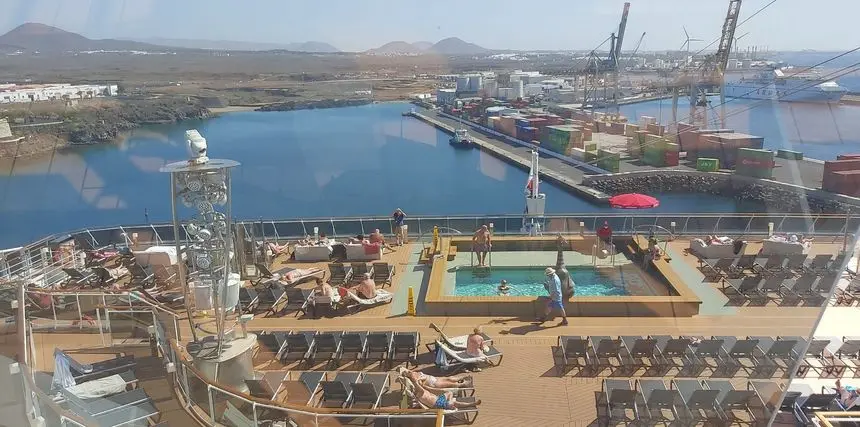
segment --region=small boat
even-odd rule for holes
[[[401,112],[402,116],[411,116],[415,114],[415,109],[413,108],[409,110],[411,111]]]
[[[449,143],[453,146],[461,148],[471,148],[475,143],[469,138],[467,129],[456,129],[453,137],[449,139]]]

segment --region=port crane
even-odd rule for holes
[[[584,109],[590,99],[595,100],[598,88],[597,84],[600,76],[602,76],[604,93],[603,102],[608,105],[607,86],[609,81],[613,83],[614,92],[611,97],[613,105],[613,110],[616,115],[618,112],[617,97],[620,90],[619,85],[618,71],[619,67],[619,60],[625,35],[630,3],[625,1],[621,18],[617,32],[612,32],[608,40],[610,41],[609,54],[607,58],[601,58],[597,56],[596,49],[590,53],[585,69],[586,86],[583,95],[583,100],[582,105]],[[588,83],[590,77],[592,84],[591,90],[588,89]]]
[[[706,56],[700,67],[683,69],[672,84],[672,123],[677,127],[678,118],[677,114],[678,102],[681,89],[686,89],[690,102],[690,121],[696,123],[698,118],[703,119],[707,128],[707,95],[715,92],[719,93],[721,110],[720,115],[720,126],[725,128],[725,105],[724,76],[735,35],[742,0],[730,0],[719,43],[717,50],[714,54]],[[700,106],[703,110],[699,110]]]

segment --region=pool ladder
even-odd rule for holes
[[[486,277],[490,275],[490,269],[492,265],[492,247],[490,247],[487,256],[488,266],[475,266],[474,261],[475,252],[473,248],[470,252],[470,266],[472,269],[474,277]]]

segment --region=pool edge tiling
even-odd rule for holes
[[[424,306],[426,315],[455,316],[536,316],[543,313],[544,304],[542,299],[525,296],[452,296],[447,294],[445,279],[448,267],[447,255],[452,244],[457,247],[468,245],[472,236],[465,237],[445,237],[441,239],[440,254],[432,260]],[[656,271],[662,275],[677,294],[672,296],[616,296],[572,297],[564,303],[568,316],[601,317],[688,317],[697,315],[702,302],[679,277],[673,270],[672,263],[680,260],[660,260],[655,265]],[[494,243],[544,246],[549,241],[555,242],[555,236],[520,237],[494,236]],[[573,246],[590,247],[594,242],[594,238],[577,236],[565,236]],[[631,245],[637,248],[634,240]]]

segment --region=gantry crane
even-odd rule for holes
[[[627,20],[630,6],[630,2],[625,2],[617,33],[612,32],[609,39],[610,43],[609,54],[607,58],[599,58],[596,54],[596,49],[591,52],[587,61],[585,70],[586,74],[586,84],[582,106],[585,107],[589,99],[589,93],[596,94],[598,80],[602,75],[604,94],[603,101],[607,102],[607,97],[606,92],[609,81],[613,83],[614,92],[612,96],[614,107],[614,112],[617,113],[617,97],[620,89],[618,75],[619,61],[624,37],[626,30]],[[593,84],[591,92],[589,91],[587,83],[590,77]]]
[[[720,126],[725,128],[725,95],[724,86],[725,82],[724,75],[732,47],[741,4],[741,0],[730,0],[717,51],[712,55],[708,55],[699,68],[683,70],[680,75],[675,81],[672,88],[673,92],[672,115],[674,124],[677,124],[677,110],[679,93],[682,88],[686,88],[690,99],[690,120],[695,123],[698,118],[704,118],[704,123],[707,127],[707,114],[697,110],[700,107],[707,108],[707,95],[715,91],[719,93],[721,109],[720,120]]]

